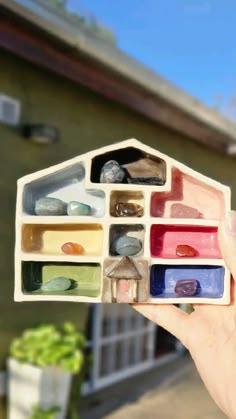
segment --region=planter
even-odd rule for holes
[[[32,414],[32,409],[36,405],[45,410],[54,407],[58,407],[61,411],[56,415],[56,419],[65,419],[71,384],[72,374],[65,372],[59,368],[55,367],[49,367],[41,368],[28,364],[20,363],[11,357],[8,361],[8,419],[30,419]]]

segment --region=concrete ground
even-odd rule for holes
[[[125,419],[129,418],[136,419],[196,419],[221,419],[225,418],[211,399],[201,381],[192,363],[188,363],[183,371],[177,372],[158,388],[147,392],[135,402],[124,406],[112,413],[104,416],[104,419]]]
[[[120,391],[110,396],[110,409],[109,402],[91,406],[87,411],[82,413],[81,419],[95,419],[99,418],[106,419],[186,419],[222,419],[227,418],[219,410],[208,394],[191,360],[187,357],[177,362],[173,363],[167,374],[158,377],[156,383],[153,380],[153,374],[158,375],[156,372],[148,373],[141,382],[137,379],[135,386],[129,386],[129,391],[124,393],[121,386]]]

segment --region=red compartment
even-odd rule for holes
[[[153,257],[174,258],[181,258],[175,254],[177,245],[188,245],[194,248],[198,252],[196,257],[203,258],[221,258],[221,254],[219,249],[217,237],[217,228],[215,227],[176,225],[152,225],[150,239],[151,254]]]

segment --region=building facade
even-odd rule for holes
[[[235,152],[236,136],[235,126],[167,83],[127,57],[113,46],[108,46],[82,32],[73,37],[65,28],[60,29],[60,22],[48,22],[48,16],[37,16],[41,11],[29,7],[32,2],[1,0],[0,5],[0,95],[6,95],[19,101],[21,109],[20,123],[16,126],[0,122],[0,146],[1,236],[1,289],[0,304],[1,316],[0,335],[1,339],[0,356],[0,367],[3,371],[11,340],[25,328],[43,322],[60,322],[71,319],[83,330],[87,330],[89,307],[85,304],[57,303],[13,303],[13,279],[14,229],[16,182],[18,178],[96,148],[130,138],[135,138],[204,174],[232,188],[232,207],[236,204],[236,179],[233,175],[236,168]],[[93,391],[112,382],[151,367],[161,353],[175,352],[176,343],[153,325],[138,315],[129,306],[123,310],[119,305],[93,306],[89,319],[89,346],[94,352],[94,368],[84,390],[86,392]],[[39,123],[56,126],[60,134],[60,142],[49,144],[36,144],[24,138],[23,125]],[[165,342],[164,348],[158,348],[158,332]]]

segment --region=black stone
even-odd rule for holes
[[[165,184],[165,181],[162,179],[158,177],[142,177],[138,178],[128,178],[127,180],[129,184],[133,184],[150,185],[156,185],[161,186]]]

